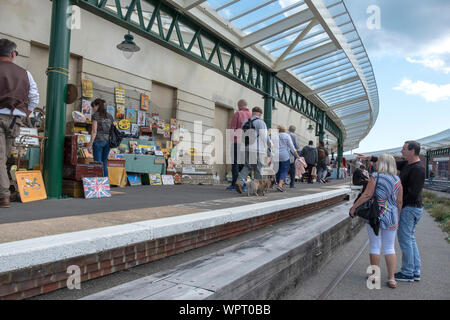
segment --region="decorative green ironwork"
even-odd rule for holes
[[[163,2],[156,0],[129,0],[129,5],[124,8],[119,0],[110,5],[106,0],[79,0],[75,2],[82,8],[92,13],[100,16],[131,31],[143,36],[196,61],[262,94],[265,69],[250,58],[241,53],[194,22],[190,19]],[[142,11],[144,5],[148,7],[147,12]]]
[[[325,130],[326,130],[335,136],[336,138],[341,139],[342,139],[342,133],[338,126],[334,123],[328,115],[325,115],[325,126],[324,124]]]
[[[431,157],[436,156],[450,155],[450,148],[443,148],[439,149],[436,149],[427,151],[427,156]]]
[[[75,4],[88,11],[95,14],[179,53],[242,84],[255,91],[266,96],[269,92],[264,88],[265,76],[271,72],[237,50],[235,48],[206,30],[192,20],[162,1],[156,0],[129,0],[129,5],[124,7],[124,1],[117,0],[108,5],[108,0],[75,0]],[[276,100],[288,106],[304,115],[310,119],[324,126],[332,134],[338,138],[341,134],[340,130],[329,118],[324,125],[322,115],[324,111],[320,109],[294,89],[275,76],[274,84],[275,88],[274,93]]]
[[[286,105],[304,115],[308,118],[314,121],[319,124],[323,125],[323,117],[324,111],[319,108],[293,88],[283,81],[278,78],[275,78],[275,93],[275,99],[280,102]]]

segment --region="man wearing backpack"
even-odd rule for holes
[[[319,141],[319,147],[317,148],[318,154],[317,178],[317,181],[325,183],[324,175],[327,171],[327,163],[326,163],[328,156],[328,152],[325,147],[323,141]]]
[[[243,123],[249,119],[252,115],[249,109],[248,109],[246,100],[242,99],[238,101],[238,110],[233,116],[231,124],[231,128],[233,133],[232,139],[233,143],[233,153],[232,176],[232,181],[231,185],[226,190],[235,190],[237,186],[235,186],[239,173],[240,169],[242,169],[242,164],[238,163],[238,150],[240,150],[241,136],[241,130]]]
[[[268,133],[267,127],[262,117],[263,110],[257,106],[252,109],[252,117],[243,123],[242,130],[243,135],[241,141],[241,148],[245,153],[245,163],[239,174],[236,184],[236,190],[238,193],[242,193],[244,185],[248,175],[253,168],[254,172],[254,179],[262,179],[261,171],[263,166],[263,160],[266,154],[269,156],[271,143]]]
[[[314,167],[316,167],[318,160],[318,154],[317,149],[313,146],[313,142],[311,139],[308,144],[308,146],[305,146],[302,151],[300,156],[304,157],[307,164],[308,182],[312,184],[312,171]]]

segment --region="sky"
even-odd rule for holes
[[[448,16],[450,9],[450,0],[429,0],[425,1],[409,0],[346,0],[344,1],[361,37],[373,66],[379,92],[380,106],[378,119],[366,138],[360,142],[360,147],[352,152],[361,152],[374,151],[402,146],[404,141],[418,139],[437,133],[450,128],[450,20]],[[372,5],[380,7],[380,29],[368,29],[367,22],[373,13],[367,13],[367,8]]]
[[[450,0],[344,0],[344,1],[364,44],[373,67],[378,87],[380,102],[378,119],[370,132],[353,152],[367,152],[399,147],[407,140],[415,140],[432,135],[450,128],[450,17]],[[286,8],[299,2],[295,0],[278,0],[266,7],[233,22],[241,28],[280,8]],[[261,0],[247,0],[236,3],[220,12],[227,18],[265,1]],[[379,28],[369,28],[367,21],[373,21],[373,12],[367,10],[374,6],[379,7],[380,18]],[[228,0],[207,0],[215,8],[229,2]],[[280,18],[275,18],[264,22],[269,25]],[[334,0],[322,0],[327,4],[334,3]],[[298,7],[298,11],[306,7]]]

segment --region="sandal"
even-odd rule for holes
[[[394,279],[390,279],[390,281],[389,279],[387,283],[388,287],[389,287],[393,289],[395,289],[397,287],[397,283]]]
[[[276,188],[278,191],[283,192],[285,191],[283,188],[277,185]]]

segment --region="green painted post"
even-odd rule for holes
[[[49,199],[61,198],[62,194],[62,182],[63,160],[65,129],[66,106],[65,100],[67,89],[71,30],[67,27],[68,15],[68,9],[71,4],[71,0],[53,0],[52,9],[51,31],[50,38],[49,61],[47,92],[45,131],[45,135],[48,139],[45,146],[44,175],[44,181]]]
[[[320,125],[319,123],[317,124],[320,128],[319,135],[319,141],[324,141],[325,132],[324,127],[325,129],[325,111],[322,111],[321,121]]]
[[[275,102],[274,95],[274,74],[270,73],[271,72],[267,72],[265,73],[264,82],[264,87],[263,89],[265,93],[264,98],[264,120],[269,130],[272,126],[272,114],[273,106]]]
[[[427,151],[426,156],[426,178],[429,178],[429,165],[430,155],[430,151]]]

